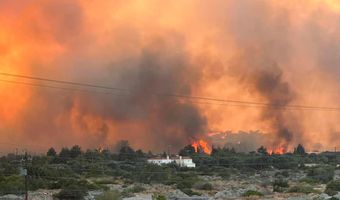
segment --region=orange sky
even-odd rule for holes
[[[288,105],[303,105],[339,107],[340,75],[340,2],[335,0],[283,1],[238,0],[197,1],[193,0],[177,1],[144,0],[100,1],[5,0],[0,2],[0,71],[4,72],[75,81],[92,83],[136,90],[136,98],[131,97],[124,99],[110,96],[31,87],[25,85],[0,82],[0,140],[17,144],[41,144],[60,147],[78,143],[86,147],[109,146],[121,139],[127,139],[138,148],[161,150],[169,144],[177,148],[194,139],[202,138],[211,130],[220,131],[259,130],[270,138],[270,145],[291,148],[298,143],[303,143],[310,149],[325,149],[340,145],[340,112],[288,110],[275,112],[261,108],[190,103],[175,99],[161,99],[143,96],[141,91],[172,93],[228,99],[272,103],[285,101]],[[33,81],[1,76],[0,80],[29,82]],[[277,133],[281,128],[290,130],[292,136],[283,136]],[[276,88],[269,87],[273,78]]]

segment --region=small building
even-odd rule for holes
[[[151,158],[147,160],[149,164],[150,163],[160,165],[167,164],[169,164],[175,161],[171,159],[170,159],[168,155],[167,158],[163,158],[159,157]]]
[[[176,159],[175,158],[175,163],[181,167],[195,168],[196,166],[192,159],[193,158],[187,157],[178,156],[180,157]]]
[[[318,163],[305,163],[304,166],[307,167],[316,167],[321,165]]]
[[[196,166],[194,162],[193,163],[192,158],[188,157],[184,157],[180,156],[172,157],[167,156],[166,158],[159,158],[161,157],[152,158],[148,159],[148,163],[150,163],[160,165],[164,165],[174,163],[181,167],[195,168]]]

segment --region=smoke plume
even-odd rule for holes
[[[117,88],[113,90],[65,85],[4,76],[0,76],[0,141],[10,142],[17,146],[41,151],[50,146],[60,147],[78,144],[84,147],[110,146],[121,140],[129,140],[132,146],[149,150],[163,151],[170,147],[173,152],[193,140],[201,139],[212,140],[207,134],[211,130],[222,132],[229,130],[235,133],[244,131],[249,132],[257,130],[264,135],[267,146],[290,149],[300,142],[308,149],[333,148],[340,143],[334,139],[340,132],[339,111],[291,109],[289,105],[303,105],[339,107],[340,25],[340,7],[339,2],[312,0],[301,5],[290,1],[229,0],[203,1],[127,1],[30,0],[24,1],[0,0],[0,71],[10,73],[102,85]],[[265,103],[271,106],[230,103],[222,105],[218,102],[174,97],[168,94],[176,94]],[[11,151],[16,146],[3,146],[0,151]]]
[[[284,75],[282,70],[274,60],[270,59],[270,54],[263,53],[255,49],[250,49],[245,52],[239,57],[235,58],[230,68],[230,74],[237,78],[238,82],[244,85],[245,89],[249,89],[251,94],[260,96],[261,102],[265,104],[253,105],[262,110],[260,118],[267,123],[270,129],[268,130],[272,132],[272,143],[266,144],[275,147],[281,146],[287,148],[294,138],[299,140],[302,136],[300,130],[299,124],[295,123],[294,117],[286,106],[288,106],[295,100],[295,94],[291,87],[292,87],[288,82],[284,80]]]

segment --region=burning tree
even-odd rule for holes
[[[303,155],[307,154],[306,153],[304,148],[300,143],[294,150],[294,154]]]
[[[211,149],[208,144],[207,142],[202,139],[201,139],[197,141],[194,141],[191,145],[195,150],[196,153],[200,153],[211,154]]]
[[[263,146],[259,147],[261,148],[258,148],[257,152],[262,155],[268,155],[268,153],[267,149]]]
[[[179,151],[179,155],[182,156],[191,156],[195,154],[196,152],[195,148],[191,145],[188,145],[186,146],[182,149]]]

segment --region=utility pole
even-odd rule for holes
[[[28,176],[27,178],[28,173],[27,166],[27,162],[28,158],[27,151],[25,151],[24,161],[25,163],[24,173],[25,179],[25,200],[28,200]]]
[[[171,150],[170,152],[171,145],[168,145],[167,153],[170,158],[171,156]]]

